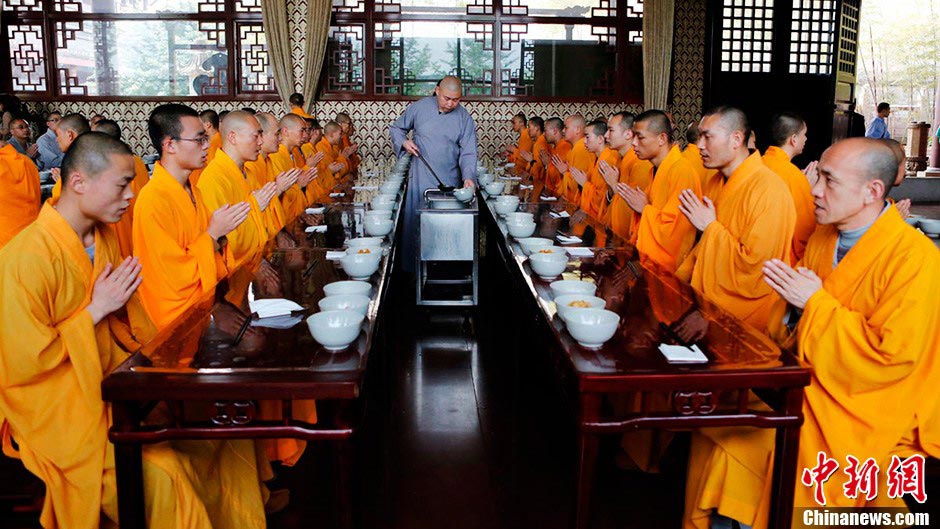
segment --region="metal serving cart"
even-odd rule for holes
[[[479,242],[478,211],[475,198],[469,203],[460,202],[450,191],[446,192],[432,188],[424,192],[425,207],[419,209],[417,267],[417,305],[422,306],[475,306],[478,302],[478,246]]]

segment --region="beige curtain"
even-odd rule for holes
[[[276,86],[282,101],[289,111],[288,97],[294,92],[294,80],[291,53],[289,18],[286,0],[261,0],[264,33],[268,48],[268,52],[271,62]]]
[[[670,83],[673,47],[674,19],[675,0],[646,0],[644,4],[643,23],[643,44],[644,108],[667,110]]]
[[[306,62],[304,72],[303,95],[309,111],[313,104],[326,52],[330,26],[330,18],[332,7],[332,0],[309,0],[308,8],[307,27],[305,38],[306,45],[305,50]]]

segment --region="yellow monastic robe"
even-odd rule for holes
[[[749,156],[728,179],[717,202],[717,219],[705,229],[699,242],[677,272],[678,277],[691,282],[692,287],[739,319],[760,330],[766,330],[769,313],[778,296],[763,279],[762,267],[765,261],[775,258],[788,262],[796,214],[791,200],[780,200],[789,196],[785,183],[763,164],[758,153]]]
[[[338,173],[333,173],[329,170],[329,166],[335,162],[342,161],[337,156],[334,148],[324,136],[315,146],[317,152],[322,152],[324,156],[318,165],[319,171],[330,179],[329,183],[331,187],[341,180],[345,173],[343,168]]]
[[[586,149],[583,138],[580,138],[574,145],[568,154],[567,161],[569,168],[574,167],[589,175],[596,161],[596,155]],[[581,188],[568,171],[563,175],[558,191],[558,195],[566,200],[567,203],[576,207],[580,205]]]
[[[140,295],[148,314],[158,328],[163,328],[214,289],[219,280],[228,274],[227,263],[235,263],[229,245],[225,246],[224,254],[215,250],[215,243],[207,231],[212,212],[207,210],[198,187],[190,180],[191,195],[157,162],[151,180],[137,199],[133,235],[134,250],[142,265]]]
[[[513,173],[518,174],[526,170],[528,166],[528,162],[519,155],[519,151],[525,151],[532,152],[534,147],[534,142],[529,133],[527,128],[523,127],[520,132],[518,143],[512,154],[509,157],[509,161],[515,163],[515,165],[512,169]]]
[[[556,196],[559,196],[559,188],[561,184],[563,176],[555,167],[551,162],[546,167],[545,187],[548,191]],[[550,148],[550,155],[557,156],[563,160],[567,160],[569,154],[572,148],[571,144],[562,138],[560,141]]]
[[[295,114],[305,119],[314,119],[311,115],[301,108],[292,106],[291,111],[291,113]]]
[[[630,238],[641,254],[671,272],[685,259],[695,242],[696,229],[679,209],[679,194],[686,189],[690,189],[701,199],[700,183],[694,171],[677,146],[673,146],[657,170],[646,192],[650,202],[643,210],[642,215],[634,214],[634,235]]]
[[[307,206],[307,201],[305,196],[299,185],[295,184],[285,191],[281,197],[282,206],[288,223],[292,221],[302,214]],[[290,153],[285,145],[281,144],[277,153],[268,154],[269,168],[269,174],[276,175],[294,168],[304,168],[304,161],[299,159],[300,165],[296,164]]]
[[[703,195],[708,197],[714,202],[720,194],[722,188],[724,184],[724,179],[718,171],[714,169],[708,169],[704,165],[699,148],[694,144],[688,144],[682,154],[690,164],[701,182],[701,186]]]
[[[308,204],[321,203],[328,203],[332,200],[329,195],[337,184],[337,179],[329,169],[328,167],[331,162],[326,161],[332,157],[332,146],[327,143],[329,150],[317,165],[317,177],[309,183],[305,190],[306,200]],[[306,148],[310,143],[304,144],[304,153],[302,154],[295,148],[293,152],[294,158],[296,160],[300,159],[304,165],[302,169],[307,170],[306,159],[316,153],[320,148],[321,142],[318,142],[311,154],[306,154]]]
[[[615,150],[608,147],[601,154],[593,166],[588,174],[588,178],[583,187],[581,197],[580,208],[597,221],[603,221],[606,215],[607,205],[608,187],[606,182],[601,174],[598,166],[601,161],[605,161],[613,167],[618,167],[620,162],[620,154]]]
[[[222,140],[220,132],[216,131],[210,138],[206,162],[207,164],[211,163],[222,146]],[[197,184],[204,168],[193,171],[190,179],[194,184]]]
[[[27,157],[17,152],[12,145],[6,144],[0,150],[0,204],[0,250],[18,233],[36,219],[39,213],[41,197],[40,178],[35,164]]]
[[[95,282],[107,263],[117,266],[121,259],[114,230],[105,224],[96,228],[94,264],[73,229],[51,205],[45,205],[38,218],[0,253],[0,289],[5,293],[0,315],[5,323],[18,330],[0,334],[0,416],[6,420],[2,428],[5,454],[21,458],[25,466],[46,484],[46,495],[40,521],[44,528],[98,529],[103,513],[114,522],[118,518],[113,446],[106,439],[110,421],[110,408],[101,398],[102,379],[129,355],[125,351],[140,347],[133,337],[145,339],[154,331],[135,294],[125,307],[130,326],[113,313],[95,325],[87,309]],[[150,528],[199,529],[215,527],[254,528],[266,525],[253,448],[251,441],[197,442],[144,445],[143,468],[147,523]],[[19,454],[12,452],[11,439],[19,445]]]
[[[814,200],[811,187],[807,178],[791,161],[789,156],[784,150],[771,145],[767,150],[762,159],[765,165],[781,177],[790,191],[796,211],[796,221],[792,247],[791,265],[802,258],[806,244],[816,227]]]
[[[552,152],[543,133],[535,141],[533,145],[533,161],[529,167],[529,171],[532,176],[534,188],[533,189],[533,196],[536,197],[540,196],[545,188],[545,184],[546,170],[540,159],[540,153],[544,151]]]
[[[244,168],[251,191],[255,191],[270,183],[276,183],[276,175],[269,174],[268,168],[269,164],[268,157],[262,152],[256,161],[245,162]],[[268,238],[275,236],[286,224],[286,217],[279,197],[275,195],[264,212],[264,219]]]
[[[130,199],[128,207],[120,221],[114,224],[114,228],[117,236],[121,255],[125,257],[133,255],[132,231],[133,223],[133,212],[137,197],[142,189],[149,181],[150,176],[145,164],[136,154],[134,157],[135,173],[135,179],[129,184],[135,196]]]
[[[361,162],[361,157],[358,153],[354,153],[348,158],[349,162],[349,167],[350,171],[355,171],[358,167]],[[342,141],[342,149],[348,148],[352,145],[352,141],[346,133],[342,133],[341,137]]]
[[[653,179],[653,165],[650,161],[638,159],[632,146],[620,161],[620,183],[634,188],[649,189],[650,183]],[[630,232],[633,225],[633,211],[619,194],[613,193],[604,221],[617,236],[625,240],[630,240]]]

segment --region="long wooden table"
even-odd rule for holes
[[[339,478],[336,483],[338,526],[352,526],[352,443],[361,413],[361,396],[374,340],[381,324],[385,298],[395,259],[395,237],[401,214],[401,206],[394,213],[396,229],[385,238],[385,255],[377,273],[370,278],[372,302],[358,339],[342,352],[329,352],[313,340],[304,319],[316,311],[326,283],[348,279],[337,261],[326,260],[328,250],[341,248],[345,239],[364,236],[362,218],[367,206],[353,192],[345,198],[351,202],[328,204],[322,218],[328,227],[326,233],[304,233],[310,217],[303,216],[286,228],[298,242],[296,248],[270,248],[264,255],[278,275],[276,282],[256,271],[248,294],[256,298],[287,298],[305,307],[292,328],[280,329],[249,325],[243,332],[243,323],[250,319],[247,301],[233,304],[226,296],[227,285],[221,285],[216,295],[203,300],[103,380],[103,398],[112,404],[113,424],[108,436],[115,446],[120,526],[126,529],[145,528],[144,494],[142,475],[142,444],[185,439],[286,438],[333,441],[337,453]],[[292,402],[299,399],[317,400],[317,424],[292,419]],[[277,401],[284,419],[272,420],[261,417],[257,402]],[[154,424],[152,410],[159,404],[163,419]]]
[[[589,527],[591,496],[600,436],[649,429],[690,429],[721,426],[745,426],[777,429],[773,474],[771,527],[788,529],[791,521],[804,387],[810,383],[810,371],[789,354],[782,353],[772,341],[702,297],[672,275],[641,263],[633,247],[611,235],[604,225],[588,218],[577,225],[551,214],[565,209],[557,203],[535,202],[521,203],[519,210],[533,213],[537,223],[535,236],[554,238],[558,231],[578,234],[595,253],[592,258],[571,258],[562,278],[590,281],[597,285],[597,296],[606,299],[606,308],[620,314],[621,322],[616,335],[599,350],[584,349],[569,335],[556,312],[549,283],[534,275],[522,250],[496,214],[492,199],[480,205],[488,238],[498,239],[493,245],[525,298],[529,298],[552,338],[548,340],[577,385],[573,392],[578,398],[578,468],[575,528]],[[708,324],[705,338],[697,342],[710,360],[706,365],[671,365],[658,350],[659,343],[682,344],[674,329],[681,321],[701,315]],[[605,412],[603,403],[612,396],[633,396],[636,404],[629,411]],[[754,407],[756,394],[770,409]]]

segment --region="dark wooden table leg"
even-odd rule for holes
[[[114,443],[115,449],[115,466],[118,502],[119,525],[124,529],[146,529],[146,524],[144,497],[144,488],[142,466],[142,445],[134,443]],[[128,431],[137,428],[136,414],[137,404],[132,402],[113,402],[112,411],[115,429],[119,431]]]
[[[579,433],[578,477],[577,494],[577,500],[575,516],[575,529],[585,529],[589,526],[591,513],[590,508],[591,493],[595,475],[599,438],[596,434],[588,433],[582,429]],[[592,422],[598,419],[601,401],[600,396],[596,394],[582,394],[580,398],[581,402],[581,414],[580,423]]]
[[[802,411],[803,387],[786,389],[784,409],[780,412],[787,416],[801,416],[800,424],[777,429],[771,497],[772,501],[770,517],[772,527],[783,529],[790,529],[793,515],[793,500],[796,481],[799,447],[800,426],[802,422]]]
[[[335,492],[338,503],[336,514],[337,520],[337,527],[341,529],[350,529],[354,528],[353,496],[355,492],[353,480],[354,470],[354,447],[351,438],[334,443],[336,467],[336,488]]]

